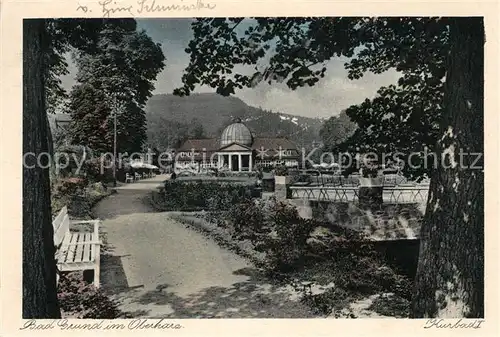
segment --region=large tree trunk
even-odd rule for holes
[[[445,90],[445,111],[441,125],[442,131],[437,148],[437,154],[440,161],[432,176],[426,213],[421,231],[421,243],[415,290],[411,316],[415,318],[429,317],[452,318],[464,317],[477,318],[484,316],[484,189],[483,157],[477,162],[475,153],[483,153],[483,107],[484,26],[482,18],[454,18],[450,25],[450,39],[451,45]],[[463,155],[460,161],[460,150],[470,155]],[[441,162],[442,155],[447,155],[446,160]],[[481,168],[471,168],[472,164]]]
[[[48,152],[48,132],[46,120],[44,78],[45,67],[43,54],[45,42],[45,31],[44,20],[24,20],[23,41],[23,154],[31,153],[35,155],[26,156],[26,164],[23,168],[23,318],[60,318],[60,312],[57,300],[55,250],[53,242],[53,230],[51,222],[51,210],[49,169],[46,156],[42,156],[41,167],[37,163],[35,157]]]

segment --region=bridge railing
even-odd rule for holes
[[[417,185],[415,186],[403,186],[385,187],[384,185],[383,192],[383,198],[384,202],[391,203],[426,203],[428,197],[429,185]]]
[[[354,186],[336,187],[310,186],[290,186],[291,194],[291,199],[302,199],[319,200],[323,200],[343,202],[354,202],[359,200],[359,196],[358,194],[359,188]]]
[[[302,185],[296,184],[290,186],[291,196],[292,199],[322,200],[336,202],[355,202],[359,201],[359,186],[322,186]],[[386,203],[396,204],[413,203],[424,203],[427,201],[429,185],[413,185],[405,184],[405,185],[383,186],[383,202]]]

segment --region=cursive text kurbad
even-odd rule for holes
[[[136,5],[130,5],[122,6],[118,0],[102,0],[98,2],[103,17],[109,18],[114,14],[128,14],[132,16],[143,13],[156,13],[182,11],[193,11],[206,9],[209,10],[213,10],[216,6],[216,4],[201,0],[138,0]],[[79,5],[83,11],[87,13],[87,7]]]
[[[428,319],[424,328],[427,329],[431,328],[446,329],[476,329],[480,328],[484,320],[478,319],[472,320],[468,320],[464,321],[463,319],[459,319],[454,322],[447,321],[443,319]]]

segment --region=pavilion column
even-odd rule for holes
[[[242,171],[242,159],[241,154],[238,154],[238,171]]]
[[[249,159],[249,171],[251,172],[253,168],[252,167],[252,154],[250,154],[248,155]]]
[[[229,161],[228,159],[229,162],[228,165],[229,166],[229,170],[232,171],[232,156],[230,153],[228,156]]]

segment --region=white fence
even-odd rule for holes
[[[359,187],[355,186],[312,186],[304,185],[305,186],[296,185],[290,186],[292,200],[293,199],[297,199],[320,200],[342,202],[355,202],[359,201]],[[415,203],[426,203],[428,195],[429,185],[427,184],[404,184],[406,185],[384,186],[383,189],[383,202],[386,203],[396,204]]]

